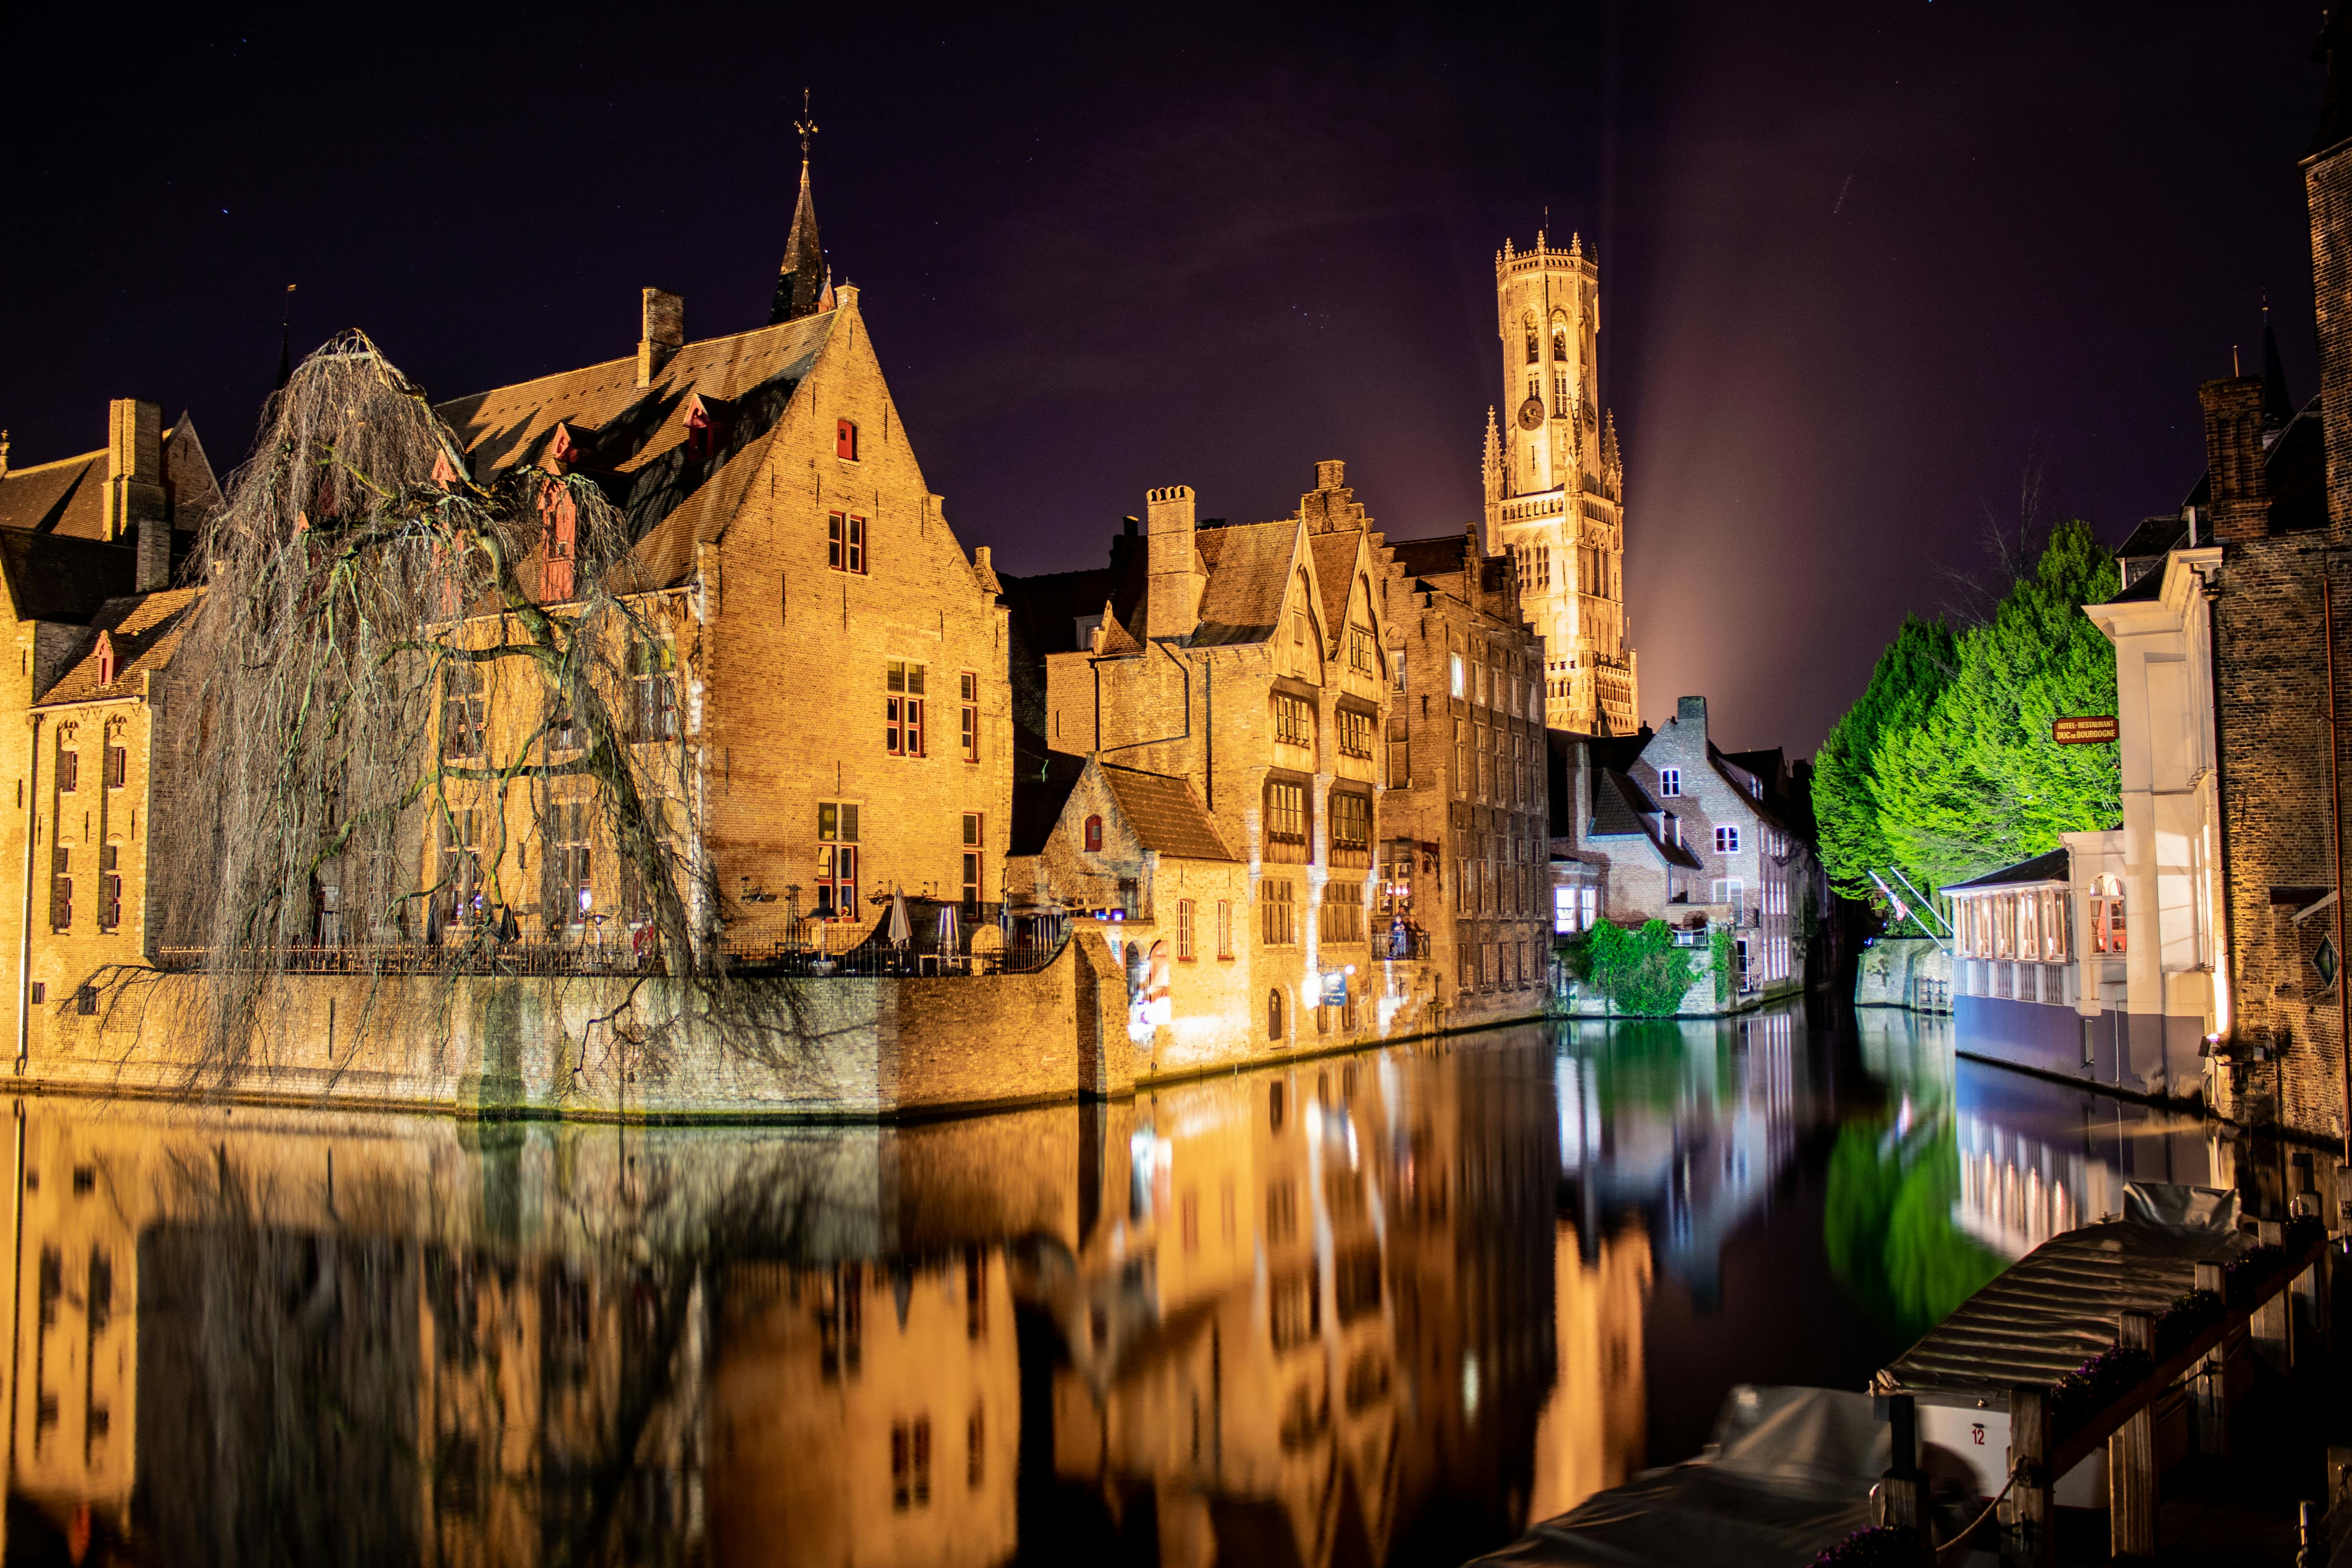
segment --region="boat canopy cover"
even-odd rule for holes
[[[1645,1473],[1624,1486],[1600,1492],[1564,1514],[1533,1525],[1514,1543],[1475,1563],[1486,1565],[1590,1565],[1593,1568],[1728,1568],[1808,1564],[1822,1550],[1870,1523],[1868,1492],[1889,1465],[1890,1438],[1866,1394],[1819,1388],[1740,1386],[1727,1397],[1713,1443],[1691,1462]]]

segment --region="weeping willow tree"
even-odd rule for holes
[[[152,853],[167,942],[188,950],[202,979],[198,1072],[235,1073],[268,1035],[279,975],[332,947],[336,964],[369,977],[370,1014],[432,994],[446,1006],[457,987],[383,986],[392,976],[456,976],[493,966],[524,928],[560,933],[593,865],[612,864],[637,929],[638,964],[680,979],[684,1016],[719,1026],[755,1056],[781,1062],[784,1043],[728,1000],[714,942],[716,899],[691,850],[700,840],[694,761],[676,697],[677,620],[638,567],[625,520],[590,478],[524,465],[477,479],[455,437],[415,386],[362,334],[335,339],[302,364],[266,411],[264,437],[196,543],[205,582],[173,663],[185,710],[173,719],[177,799],[158,816]]]

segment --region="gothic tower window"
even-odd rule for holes
[[[1539,356],[1539,338],[1534,315],[1530,312],[1524,317],[1527,363],[1532,364],[1538,363]]]
[[[1566,363],[1570,357],[1568,327],[1564,317],[1555,316],[1552,326],[1552,358],[1557,362]]]

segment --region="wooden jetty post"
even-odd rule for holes
[[[2228,1334],[2200,1359],[2189,1388],[2189,1408],[2197,1453],[2210,1458],[2225,1458],[2230,1450],[2230,1429],[2226,1367],[2230,1338]],[[2225,1294],[2224,1265],[2217,1262],[2199,1262],[2194,1265],[2194,1288],[2221,1297]]]
[[[2291,1373],[2291,1352],[2290,1334],[2291,1310],[2290,1292],[2282,1291],[2269,1297],[2254,1310],[2250,1322],[2251,1343],[2255,1354],[2284,1375]],[[2257,1241],[2263,1246],[2284,1246],[2284,1226],[2280,1221],[2257,1222]]]
[[[2052,1568],[2055,1562],[2053,1483],[2048,1466],[2053,1436],[2046,1386],[2020,1384],[2011,1387],[2010,1401],[2011,1426],[2008,1461],[2012,1481],[2001,1511],[2003,1560],[2037,1568]]]
[[[1878,1410],[1890,1426],[1890,1464],[1878,1485],[1875,1523],[1915,1531],[1920,1545],[1918,1560],[1924,1568],[1933,1568],[1934,1554],[1925,1474],[1919,1466],[1916,1401],[1911,1394],[1877,1395]]]
[[[2149,1558],[2157,1552],[2158,1479],[2153,1405],[2144,1401],[2107,1439],[2111,1554],[2117,1558]],[[2118,1346],[2143,1351],[2153,1360],[2155,1352],[2154,1316],[2147,1311],[2126,1310],[2118,1315]]]

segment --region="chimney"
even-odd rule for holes
[[[679,295],[652,287],[642,289],[642,333],[638,350],[636,385],[641,388],[650,387],[654,378],[684,343],[683,299]]]
[[[1707,738],[1707,705],[1705,696],[1684,695],[1678,699],[1675,722],[1678,727],[1687,725],[1696,729],[1698,740],[1704,742]]]
[[[104,535],[109,541],[131,544],[137,552],[133,588],[139,593],[153,592],[169,585],[171,567],[170,522],[162,470],[160,405],[124,398],[110,403],[109,470]]]
[[[2268,533],[2268,500],[2265,483],[2263,410],[2263,383],[2260,377],[2240,376],[2204,383],[2199,390],[2204,416],[2213,533],[2217,541],[2236,542],[2264,538]]]
[[[1340,460],[1323,460],[1317,463],[1318,489],[1324,491],[1336,490],[1344,488],[1344,462]]]
[[[1196,629],[1204,579],[1195,568],[1195,496],[1191,487],[1179,485],[1149,491],[1147,547],[1149,574],[1145,634],[1154,639],[1187,637]]]

